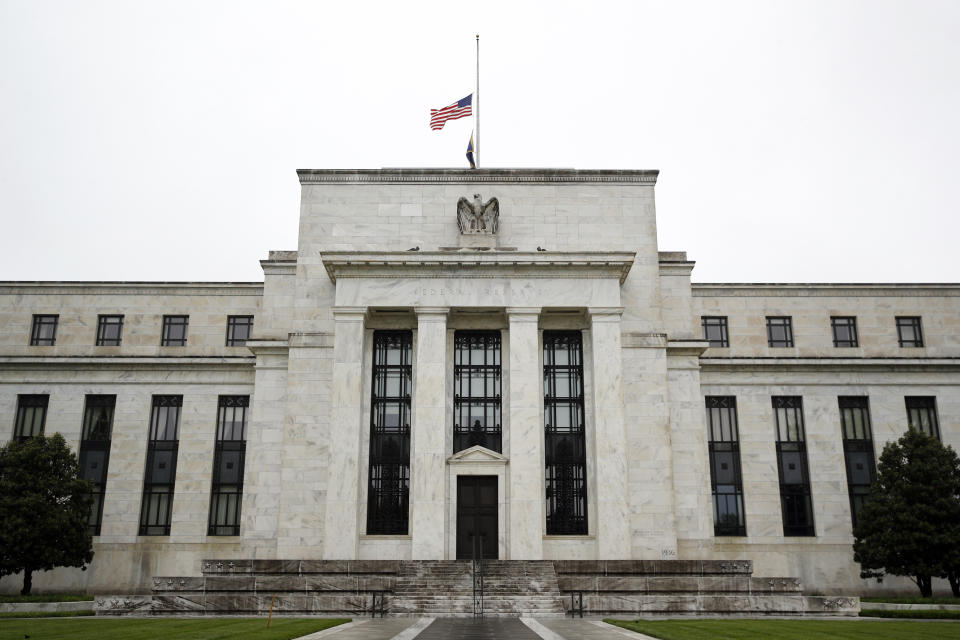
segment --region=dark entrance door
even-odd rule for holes
[[[473,553],[474,536],[478,536],[483,559],[498,559],[498,525],[497,476],[457,476],[457,547],[456,551],[457,559],[472,559]]]

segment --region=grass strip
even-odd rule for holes
[[[768,640],[773,637],[779,640],[960,640],[960,624],[949,622],[876,621],[862,620],[771,620],[760,619],[660,620],[640,620],[628,621],[607,619],[606,622],[664,640]]]
[[[109,619],[95,618],[86,620],[48,619],[18,620],[0,620],[0,640],[21,640],[26,636],[48,640],[152,640],[159,638],[166,640],[232,640],[238,638],[245,640],[289,640],[347,622],[347,619],[303,618],[274,618],[267,629],[267,618],[219,618],[185,619],[127,618]]]
[[[44,618],[67,617],[94,616],[95,612],[92,610],[62,611],[56,611],[44,612],[40,611],[24,612],[0,612],[0,619],[23,618]]]
[[[960,598],[948,597],[933,597],[929,598],[917,597],[861,597],[861,602],[866,603],[881,603],[904,604],[921,604],[928,605],[932,604],[945,605],[960,605]]]
[[[21,603],[70,602],[93,601],[95,597],[91,595],[73,594],[37,594],[35,595],[0,595],[0,603]]]
[[[869,609],[862,609],[860,613],[860,617],[890,618],[901,619],[960,619],[960,611],[938,610],[891,610]]]

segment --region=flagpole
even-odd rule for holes
[[[475,125],[476,135],[474,143],[474,151],[476,167],[480,168],[479,146],[480,136],[480,124],[479,120],[480,112],[479,85],[479,33],[476,36],[476,87],[474,99],[476,112],[476,121]]]

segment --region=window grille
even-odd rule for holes
[[[454,453],[478,444],[496,452],[502,452],[501,407],[501,335],[499,331],[457,331],[455,335],[454,388]]]
[[[55,345],[59,315],[33,315],[33,319],[30,342],[30,346],[51,346]]]
[[[210,509],[208,535],[220,535],[235,536],[240,535],[240,524],[245,462],[246,437],[249,403],[249,396],[219,396]]]
[[[867,398],[858,396],[847,397],[841,396],[838,400],[841,417],[841,423],[852,523],[855,528],[859,513],[870,494],[870,486],[876,479],[874,450]]]
[[[833,336],[833,343],[834,347],[858,347],[858,337],[855,317],[831,317],[831,324]]]
[[[588,534],[586,459],[585,443],[582,335],[580,331],[543,331],[543,342],[545,449],[546,505],[547,535]]]
[[[99,315],[96,342],[96,346],[118,346],[121,344],[123,323],[124,319],[124,315]]]
[[[177,465],[179,422],[182,404],[182,396],[153,396],[151,418],[148,437],[147,456],[140,524],[140,535],[169,535]]]
[[[792,317],[784,316],[786,317],[766,317],[767,324],[768,346],[781,348],[794,347],[794,341],[792,327]]]
[[[777,452],[784,536],[814,536],[815,532],[802,409],[802,398],[793,396],[775,397],[771,398],[776,419],[777,437]]]
[[[228,316],[226,335],[226,346],[244,346],[247,340],[249,340],[252,334],[254,316]]]
[[[710,468],[713,499],[714,530],[717,536],[746,536],[743,492],[736,406],[736,398],[731,396],[707,396],[705,400],[707,415],[709,442]]]
[[[923,347],[924,343],[920,317],[898,317],[896,319],[896,325],[898,333],[898,341],[900,347]]]
[[[701,318],[704,340],[709,341],[709,347],[729,347],[728,330],[728,326],[727,317],[713,317],[705,316]]]
[[[79,456],[82,477],[94,484],[91,494],[93,499],[88,524],[91,535],[100,535],[102,522],[103,504],[107,479],[114,412],[116,399],[116,395],[86,395]]]
[[[187,331],[189,320],[189,316],[183,315],[165,315],[163,318],[161,346],[185,346],[187,341]]]
[[[938,420],[935,397],[931,396],[907,396],[905,399],[908,421],[908,426],[915,428],[934,438],[940,439],[939,425]]]
[[[14,428],[14,439],[20,441],[33,437],[43,435],[46,415],[48,406],[49,395],[43,394],[18,394],[17,411]]]
[[[407,534],[409,513],[410,456],[410,423],[412,363],[412,331],[375,331],[374,337],[371,411],[367,534]]]

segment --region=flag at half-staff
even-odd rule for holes
[[[430,127],[434,130],[441,130],[447,121],[465,117],[472,116],[472,103],[473,93],[450,105],[440,109],[431,109]]]

